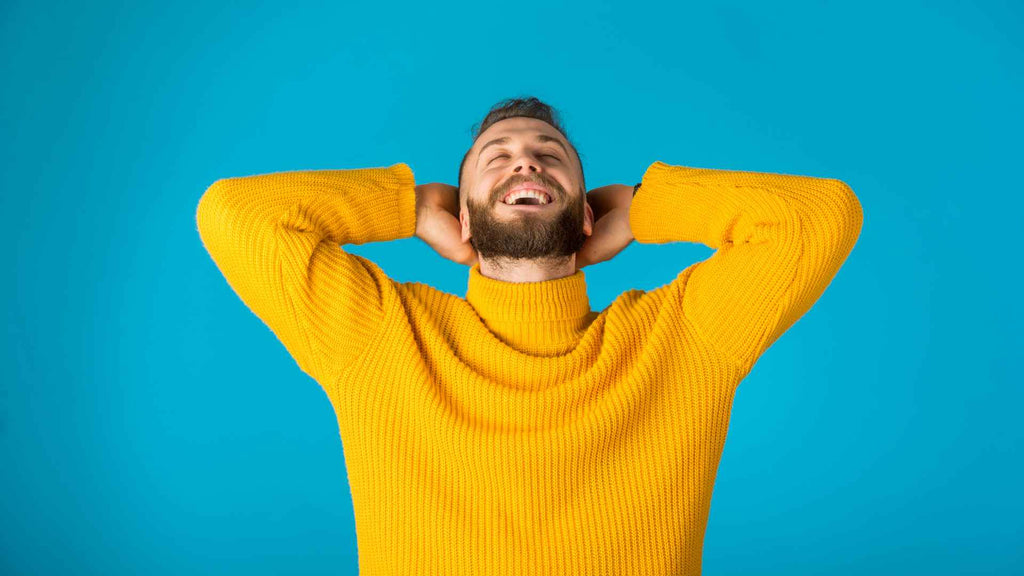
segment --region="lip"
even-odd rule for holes
[[[499,202],[505,205],[505,199],[510,195],[515,192],[523,190],[534,190],[545,193],[548,197],[550,204],[554,202],[554,196],[546,187],[540,184],[532,182],[524,182],[514,187],[504,194]]]

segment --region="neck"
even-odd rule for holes
[[[488,329],[503,343],[524,353],[546,356],[566,353],[577,345],[598,313],[591,311],[586,288],[585,274],[581,269],[563,277],[542,281],[504,281],[483,275],[479,262],[471,266],[465,299],[475,310]]]
[[[482,275],[489,278],[514,283],[547,281],[562,278],[573,275],[576,271],[575,260],[575,254],[566,257],[545,259],[511,259],[499,257],[493,258],[479,258],[479,268]]]

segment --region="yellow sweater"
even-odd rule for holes
[[[380,168],[286,172],[216,180],[201,198],[196,217],[202,242],[234,291],[282,342],[302,370],[322,385],[336,412],[354,507],[361,575],[700,575],[703,539],[735,390],[761,354],[818,300],[852,250],[862,227],[862,208],[852,190],[838,179],[694,168],[655,162],[647,168],[628,217],[638,243],[700,242],[717,250],[709,259],[684,268],[672,282],[651,291],[627,290],[601,311],[590,310],[584,272],[545,282],[509,283],[481,276],[478,265],[470,268],[465,299],[417,282],[398,283],[371,261],[338,246],[412,237],[416,223],[414,175],[404,162]]]

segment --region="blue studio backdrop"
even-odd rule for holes
[[[1021,402],[1021,238],[1024,189],[1019,180],[1024,9],[1015,2],[713,2],[397,3],[13,2],[0,7],[1,239],[11,259],[4,267],[0,419],[0,572],[6,575],[357,574],[356,535],[341,441],[332,409],[324,393],[232,291],[202,246],[194,221],[198,198],[218,178],[290,170],[377,167],[406,162],[419,182],[453,183],[473,125],[500,99],[531,94],[556,107],[582,155],[588,187],[636,182],[651,162],[840,178],[857,193],[866,214],[860,241],[822,299],[764,355],[737,393],[704,541],[705,575],[1012,574],[1024,567]],[[625,289],[654,289],[713,252],[703,244],[633,245],[611,261],[586,269],[592,306],[601,310]],[[419,281],[464,296],[468,270],[411,239],[349,247],[400,281]]]

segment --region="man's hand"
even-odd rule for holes
[[[632,200],[633,186],[614,184],[589,190],[586,199],[594,214],[594,222],[592,232],[576,255],[576,269],[609,260],[626,248],[634,239],[629,223],[629,211]]]
[[[415,235],[426,243],[444,258],[469,266],[477,262],[478,256],[476,251],[469,242],[463,242],[461,238],[461,226],[459,220],[459,205],[457,199],[458,188],[442,183],[429,183],[415,186],[416,196],[416,228]]]

